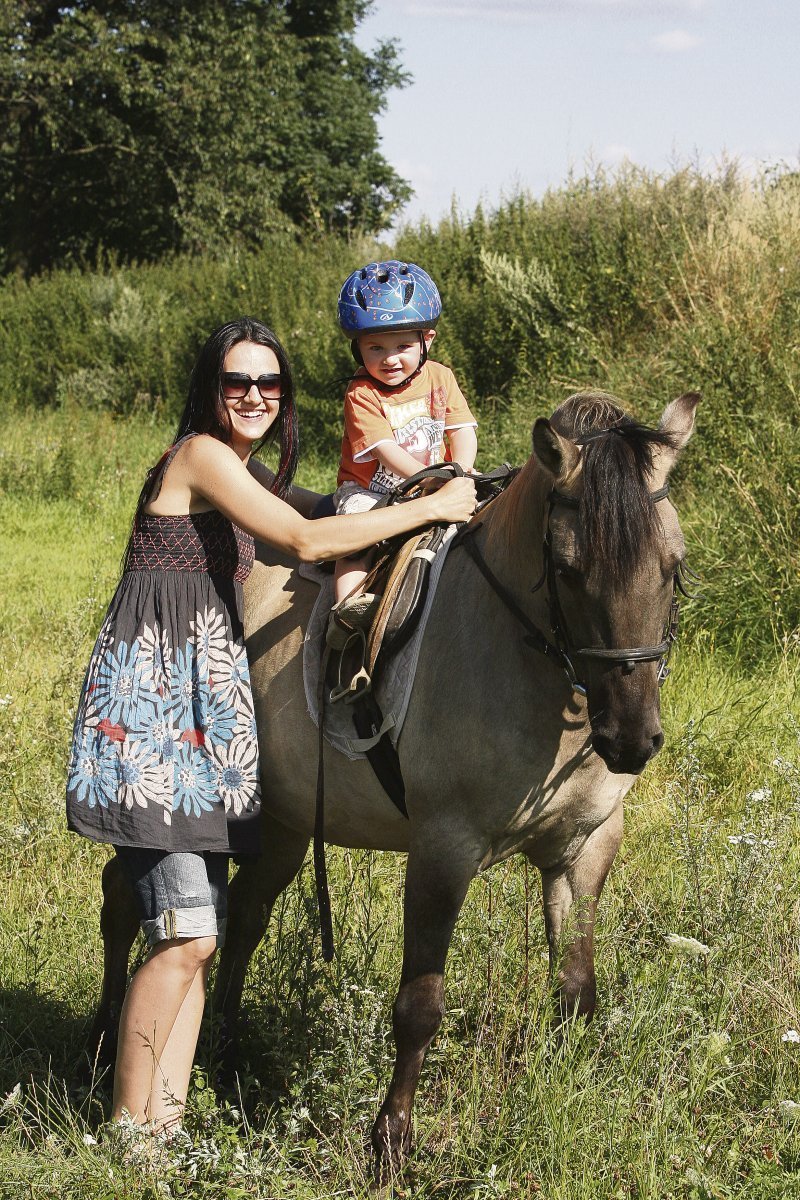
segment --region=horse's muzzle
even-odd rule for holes
[[[592,733],[592,745],[594,750],[612,773],[638,775],[662,747],[664,740],[663,732],[659,729],[656,734],[633,741],[625,740],[621,738],[600,733]]]

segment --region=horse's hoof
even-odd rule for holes
[[[412,1133],[410,1120],[401,1126],[397,1119],[393,1120],[387,1115],[380,1115],[372,1129],[371,1142],[374,1160],[373,1191],[382,1198],[390,1195],[395,1182],[402,1173],[406,1161],[412,1151]]]

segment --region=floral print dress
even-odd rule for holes
[[[124,573],[111,602],[91,657],[75,721],[67,784],[68,828],[100,842],[167,850],[257,854],[260,802],[257,741],[250,678],[243,638],[242,587],[254,560],[254,540],[216,510],[183,516],[152,516],[140,512],[131,537]],[[179,442],[156,468],[150,499],[155,499]]]

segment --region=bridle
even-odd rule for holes
[[[500,598],[525,629],[524,642],[552,660],[563,669],[572,688],[579,695],[586,696],[587,689],[575,666],[575,660],[593,660],[620,665],[624,673],[630,674],[639,663],[658,662],[657,679],[661,688],[669,674],[668,660],[678,632],[680,602],[678,595],[689,596],[687,581],[696,579],[681,559],[673,575],[673,594],[662,641],[656,645],[618,648],[593,646],[577,648],[571,641],[558,595],[556,568],[552,552],[551,519],[553,510],[557,505],[577,509],[580,501],[553,488],[548,497],[548,512],[543,551],[543,572],[531,591],[536,592],[546,583],[552,641],[548,639],[520,607],[515,599],[487,564],[473,537],[483,522],[473,522],[459,533],[457,543],[465,547],[478,568]],[[669,484],[650,493],[651,502],[656,503],[669,495]]]

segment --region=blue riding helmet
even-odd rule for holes
[[[352,273],[341,287],[338,303],[338,318],[341,329],[352,340],[364,333],[381,329],[400,330],[424,330],[434,328],[442,311],[441,299],[435,283],[427,273],[417,265],[396,260],[370,263]]]

